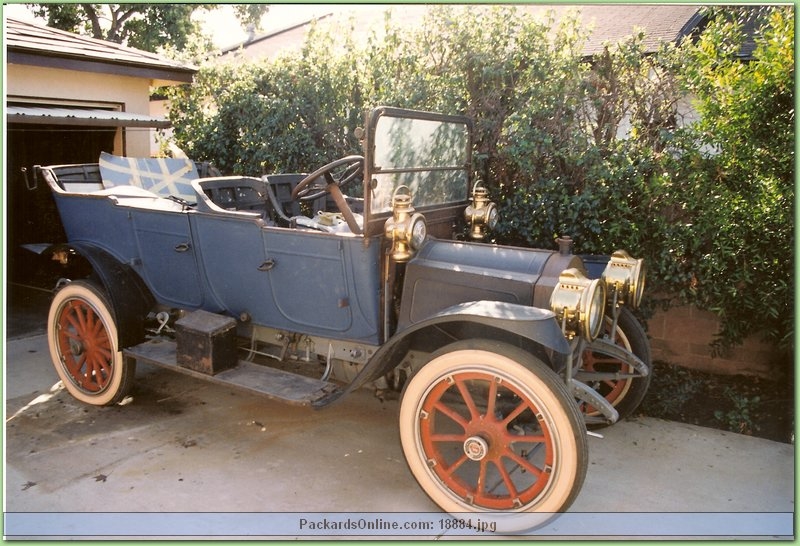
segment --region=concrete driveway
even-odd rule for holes
[[[325,538],[453,538],[494,536],[487,530],[454,528],[416,484],[403,459],[397,429],[398,401],[377,399],[368,391],[361,391],[332,408],[319,411],[280,404],[261,397],[153,367],[139,366],[132,401],[124,406],[100,408],[82,405],[58,387],[43,334],[7,341],[5,349],[5,537],[76,538],[233,537]],[[590,470],[581,494],[568,513],[529,533],[541,536],[572,537],[786,537],[794,534],[794,446],[693,426],[645,418],[624,421],[601,431],[603,438],[590,437]],[[392,523],[401,519],[401,531]]]

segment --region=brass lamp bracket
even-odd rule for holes
[[[492,229],[496,226],[498,218],[498,211],[496,205],[488,199],[488,190],[484,187],[479,185],[481,181],[477,181],[472,190],[472,201],[466,208],[464,212],[465,220],[471,226],[470,237],[474,240],[483,240],[486,234],[486,228]]]
[[[602,275],[602,279],[607,288],[609,296],[614,296],[619,304],[627,305],[634,309],[640,305],[645,283],[645,272],[643,260],[632,258],[625,250],[617,250],[612,255]]]
[[[395,191],[392,197],[393,216],[388,218],[384,226],[384,235],[392,241],[391,255],[396,263],[406,263],[422,245],[427,235],[427,228],[424,217],[421,213],[416,213],[412,203],[413,197],[410,190],[407,186],[401,185]]]

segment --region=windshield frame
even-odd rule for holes
[[[464,198],[432,204],[423,204],[415,194],[413,203],[416,210],[423,213],[429,223],[444,222],[450,223],[461,213],[468,202],[472,176],[473,121],[467,117],[389,107],[377,107],[367,114],[364,148],[365,163],[364,180],[364,197],[365,233],[367,237],[383,233],[385,220],[392,215],[391,207],[386,207],[386,202],[379,205],[373,202],[372,188],[379,183],[380,178],[389,175],[414,177],[421,173],[452,174],[463,177],[464,185],[462,193],[458,180],[458,192]],[[392,150],[379,150],[377,130],[379,122],[386,117],[414,120],[422,120],[464,126],[465,136],[463,155],[459,155],[464,163],[430,166],[415,165],[384,167],[375,164],[378,157],[386,157]],[[375,204],[380,210],[372,211]]]

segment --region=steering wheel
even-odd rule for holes
[[[293,200],[311,201],[329,193],[339,209],[352,233],[360,235],[362,231],[340,188],[354,180],[363,172],[364,157],[359,155],[351,155],[331,162],[311,173],[301,180],[292,191],[291,196]],[[310,185],[321,176],[326,180],[327,186],[321,188]],[[337,179],[333,176],[333,172],[342,166],[346,166]]]
[[[318,169],[304,178],[296,185],[291,194],[292,199],[299,199],[303,201],[312,201],[329,192],[329,188],[331,184],[335,184],[340,188],[348,184],[356,178],[363,170],[364,160],[363,156],[357,155],[351,155],[339,159],[329,163]],[[310,184],[321,176],[324,177],[327,183],[327,187],[321,188]],[[333,174],[336,169],[343,166],[347,166],[336,179]],[[316,189],[321,190],[313,193],[312,193]]]

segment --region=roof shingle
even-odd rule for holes
[[[14,54],[61,58],[92,62],[100,62],[115,65],[165,71],[181,74],[193,74],[197,69],[179,62],[166,59],[156,54],[124,46],[111,42],[87,37],[45,26],[11,18],[5,18],[4,39],[10,62],[14,62]]]

